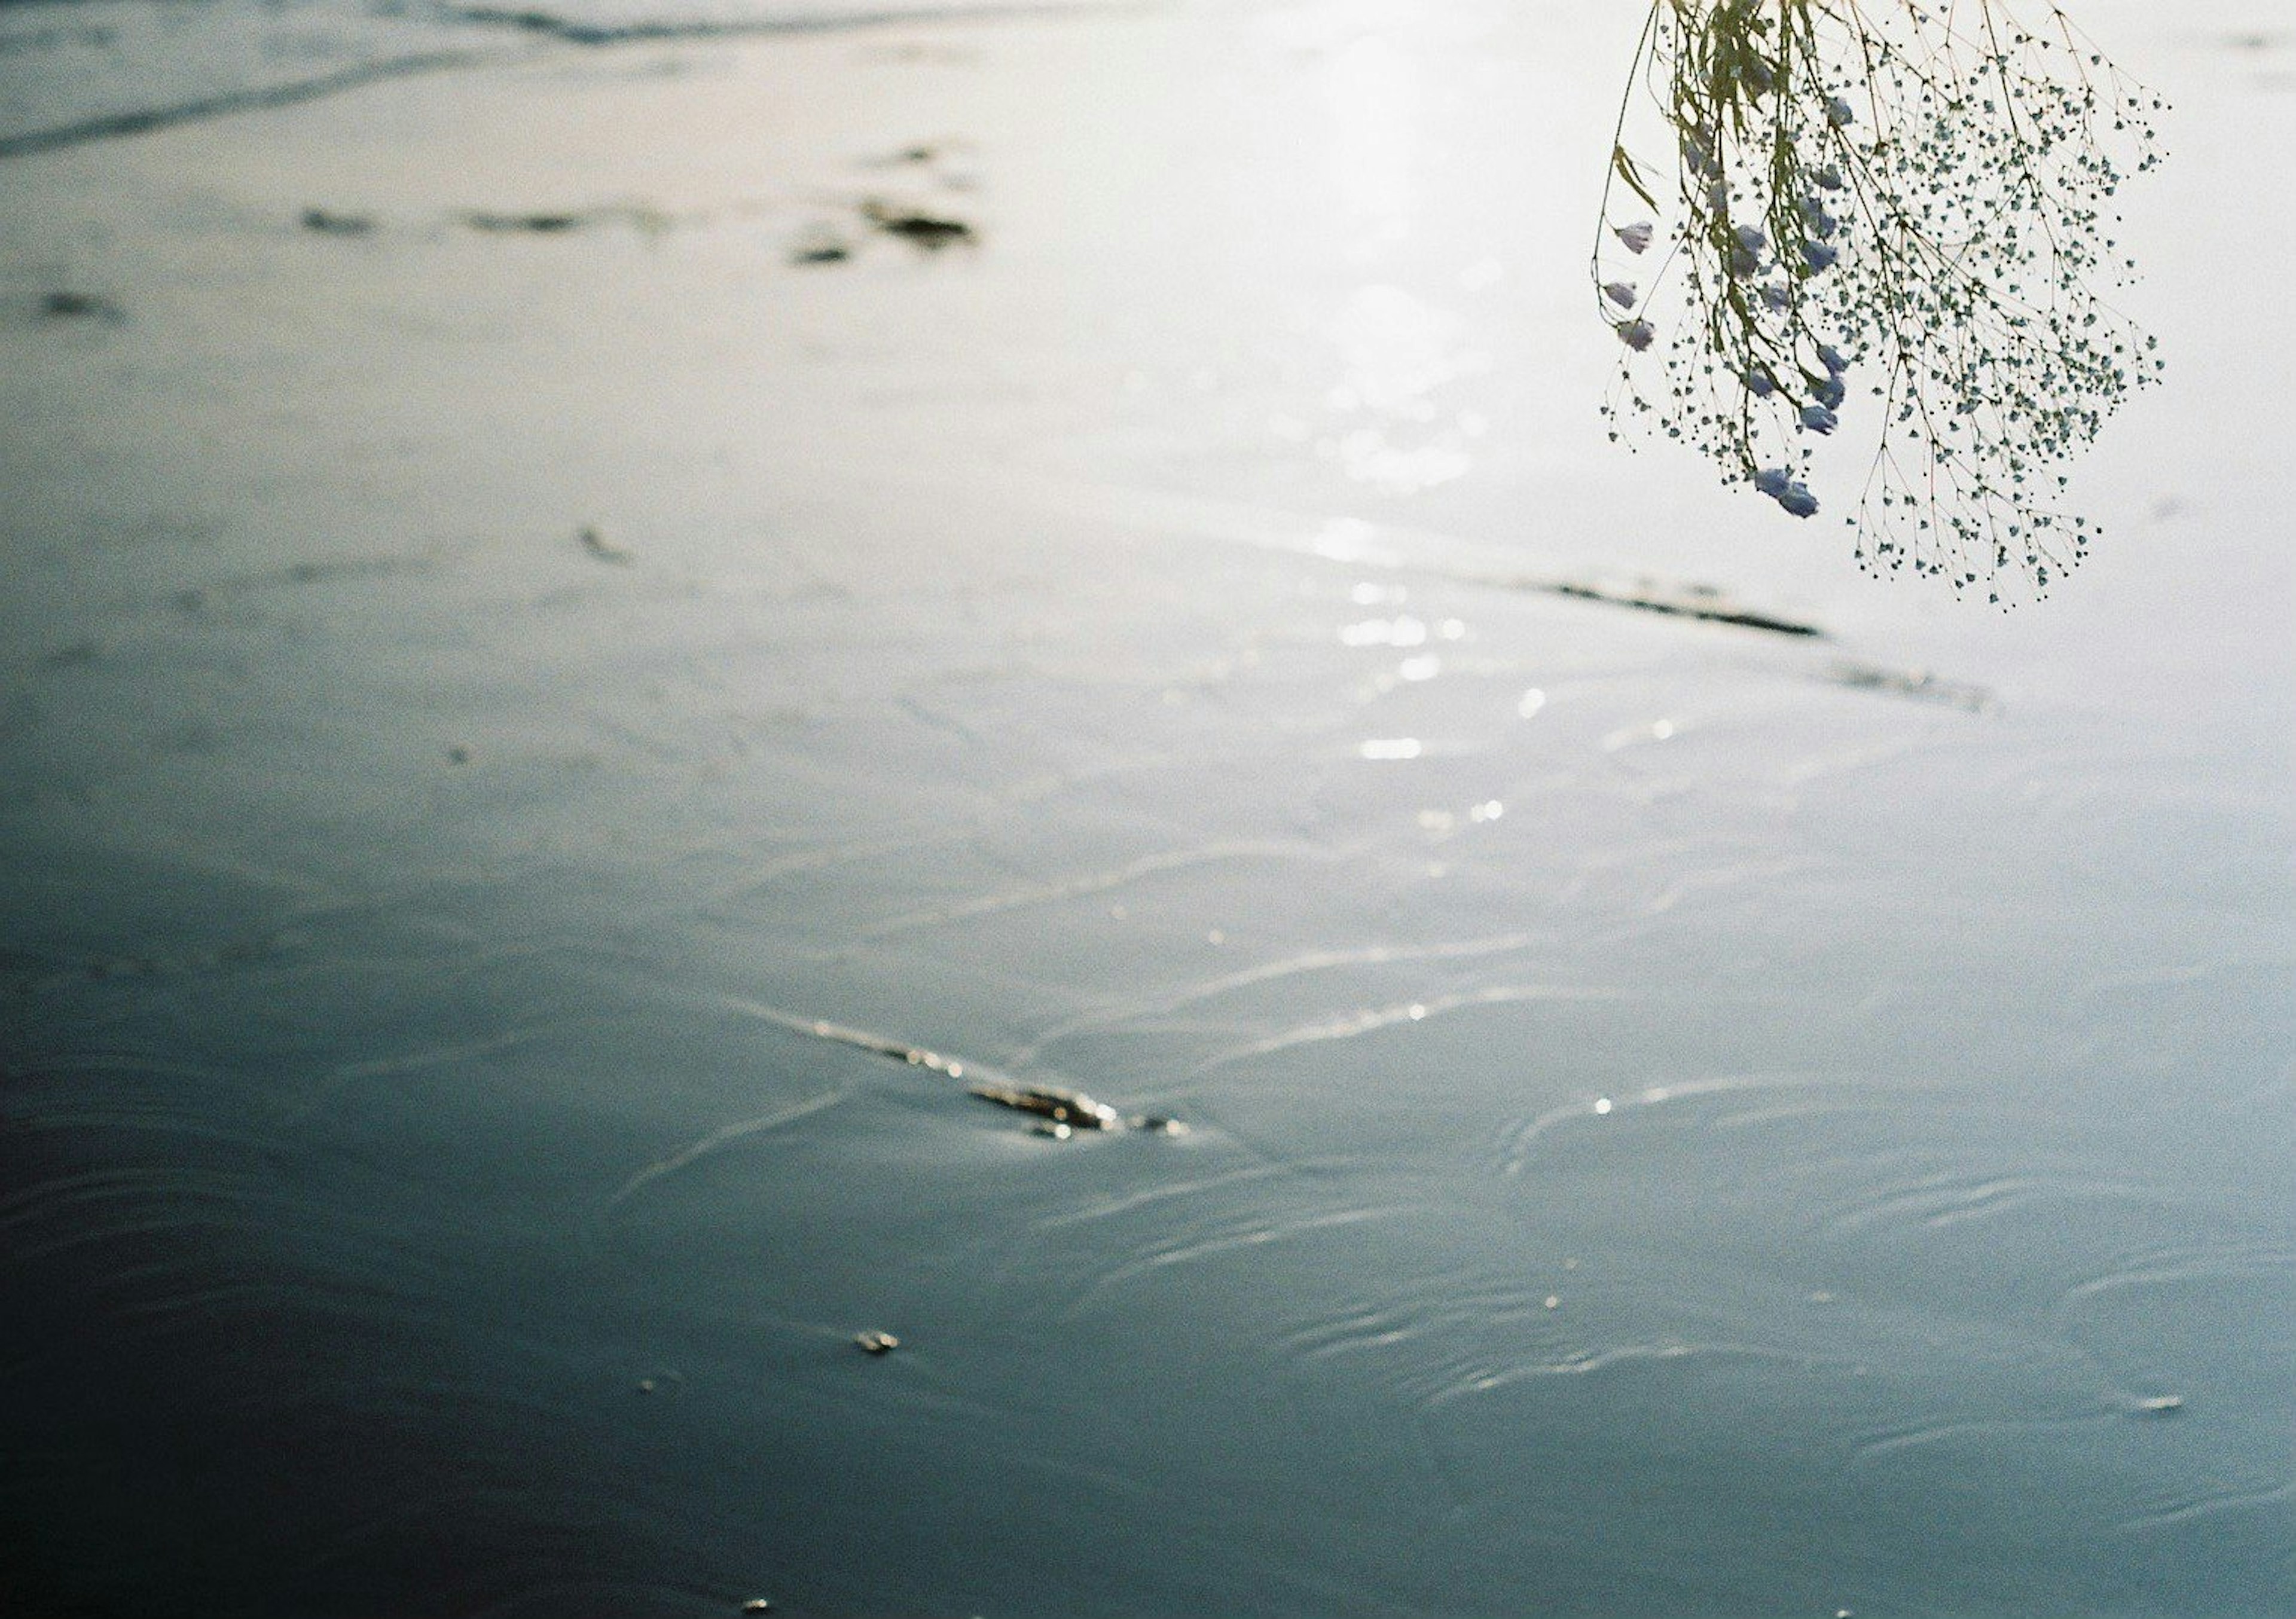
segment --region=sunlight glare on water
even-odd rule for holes
[[[1425,93],[1421,66],[1395,37],[1421,8],[1414,0],[1351,0],[1323,19],[1336,41],[1324,75],[1328,122],[1328,182],[1356,236],[1357,255],[1370,261],[1406,237],[1413,225],[1418,167],[1425,160],[1420,139],[1422,104]]]

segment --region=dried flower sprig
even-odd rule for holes
[[[1795,517],[1813,517],[1812,446],[1844,424],[1872,420],[1876,448],[1864,489],[1849,517],[1861,567],[1946,578],[1956,590],[2041,591],[2083,556],[2097,531],[2062,506],[2065,461],[2088,446],[2128,393],[2159,379],[2158,345],[2100,296],[2136,269],[2114,238],[2118,187],[2161,160],[2152,118],[2163,104],[2118,72],[2049,0],[1653,0],[1619,119],[1593,268],[1600,308],[1628,351],[1607,413],[1615,439],[1633,418],[1691,446]],[[1637,114],[1652,123],[1666,159],[1629,150]],[[1663,387],[1641,380],[1654,347]],[[2013,6],[2046,15],[2029,29]]]

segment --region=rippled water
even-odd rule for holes
[[[0,156],[339,93],[364,83],[517,60],[551,44],[600,47],[855,27],[903,19],[1090,11],[1104,0],[891,0],[883,5],[849,0],[576,0],[547,4],[455,4],[453,0],[0,0]]]
[[[1546,311],[1537,233],[1442,200],[1540,177],[1537,99],[1495,91],[1480,61],[1576,94],[1519,18],[1341,20],[1392,53],[1332,64],[1325,7],[1231,24],[1193,90],[1190,24],[967,37],[1081,77],[1128,50],[1064,152],[1018,104],[964,105],[999,225],[972,265],[760,274],[735,227],[501,243],[386,209],[378,249],[350,243],[307,306],[306,173],[271,197],[222,143],[33,172],[0,246],[12,309],[68,270],[123,300],[121,323],[10,322],[4,765],[0,1128],[0,1594],[33,1611],[308,1615],[800,1613],[803,1615],[2265,1615],[2296,1604],[2296,1075],[2292,1062],[2284,467],[2227,414],[2255,350],[2170,317],[2194,382],[2102,485],[2134,536],[2045,606],[2007,619],[1866,585],[1651,459],[1578,466],[1566,319]],[[1300,108],[1409,105],[1435,151],[1484,117],[1510,170],[1300,195]],[[1048,1139],[969,1094],[952,1064],[1062,1085],[1191,1127]],[[2198,206],[2225,127],[2285,129],[2285,99],[2229,77],[2186,125]],[[1210,132],[1162,177],[1098,161],[1127,116],[1170,104]],[[1815,637],[1639,609],[1703,578]],[[2222,48],[2154,40],[2167,70],[2216,86]],[[2158,274],[2192,287],[2199,253],[2170,243]],[[879,144],[945,132],[900,107]],[[1159,249],[1197,279],[1136,285]]]

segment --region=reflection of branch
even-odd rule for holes
[[[2058,511],[2044,486],[2058,464],[2087,446],[2128,391],[2156,380],[2151,341],[2100,300],[2091,282],[2126,268],[2106,231],[2120,180],[2157,163],[2147,103],[2046,0],[2048,33],[2030,32],[2005,0],[1951,0],[1941,14],[1902,0],[1652,0],[1617,123],[1593,268],[1601,307],[1629,352],[1608,413],[1640,416],[1800,517],[1815,514],[1809,443],[1841,426],[1851,377],[1870,364],[1882,414],[1865,492],[1851,518],[1863,565],[1948,577],[1956,589],[2021,576],[2038,589],[2080,556],[2093,533],[2085,519]],[[1639,112],[1671,151],[1672,187],[1652,183],[1661,168],[1629,138]],[[1636,373],[1645,364],[1663,370],[1663,393],[1646,398]],[[1645,289],[1625,266],[1663,243]]]

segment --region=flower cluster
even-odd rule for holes
[[[2117,187],[2160,160],[2151,119],[2161,104],[2125,81],[2050,0],[1653,0],[1615,141],[1593,273],[1604,317],[1628,351],[1608,413],[1614,436],[1634,416],[1684,441],[1798,519],[1814,516],[1813,449],[1849,420],[1871,428],[1876,446],[1862,495],[1849,516],[1863,567],[1947,578],[1956,589],[2042,589],[2084,554],[2095,529],[2059,506],[2065,460],[2087,446],[2129,391],[2158,380],[2156,345],[2098,295],[2135,268],[2112,238]],[[2015,4],[2047,14],[2031,29],[2012,13]]]

